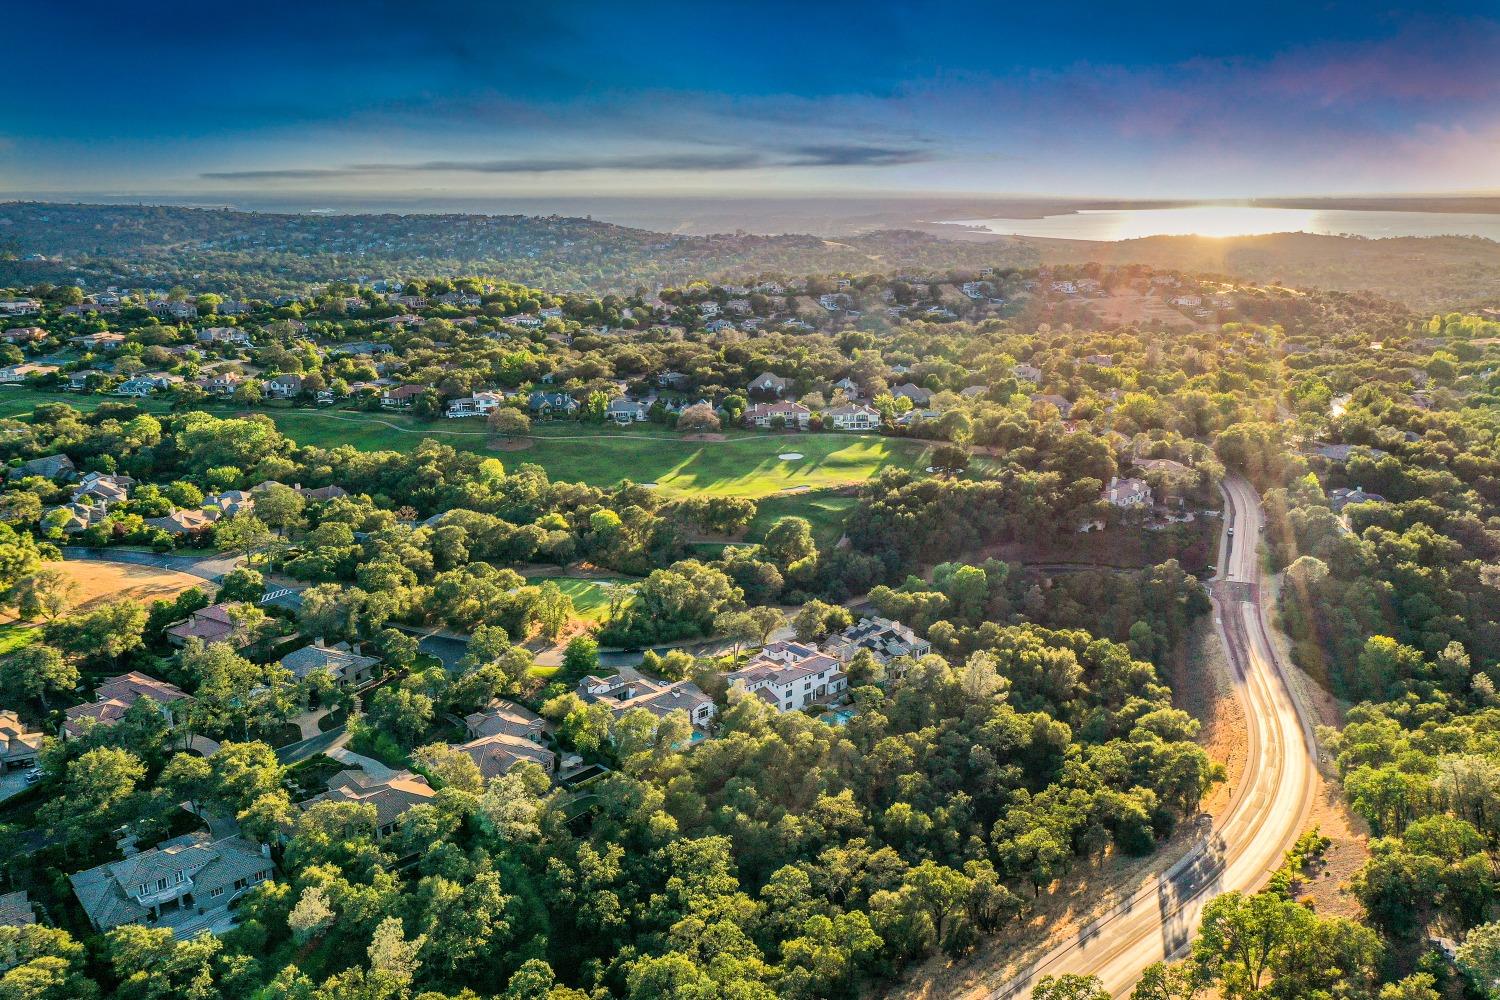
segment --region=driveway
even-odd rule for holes
[[[278,761],[283,765],[295,764],[339,746],[348,740],[347,726],[340,726],[310,739],[306,739],[277,748],[275,752]]]
[[[24,778],[25,770],[13,770],[0,775],[0,801],[4,801],[32,786],[27,785]]]

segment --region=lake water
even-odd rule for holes
[[[1094,241],[1116,241],[1164,235],[1239,236],[1290,232],[1371,237],[1470,235],[1500,241],[1500,214],[1332,210],[1224,205],[1200,205],[1159,209],[1088,210],[1029,219],[989,219],[951,220],[947,224],[983,229],[997,234]]]

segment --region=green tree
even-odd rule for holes
[[[45,709],[50,707],[49,701],[51,694],[63,695],[73,692],[78,687],[80,676],[77,668],[52,647],[39,643],[23,648],[0,661],[0,694],[6,702],[14,704],[37,702]]]

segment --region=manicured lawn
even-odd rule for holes
[[[608,598],[606,592],[607,584],[627,584],[634,581],[623,579],[579,579],[559,577],[535,577],[530,579],[529,583],[538,585],[549,581],[555,583],[561,591],[571,597],[578,617],[592,621],[601,621],[608,612]]]
[[[83,393],[43,392],[19,386],[0,387],[0,418],[11,418],[28,415],[38,405],[51,402],[66,403],[83,412],[89,412],[106,403],[120,403],[133,404],[145,412],[162,413],[170,410],[170,401],[165,399],[137,399],[129,397],[106,396]]]
[[[531,448],[504,452],[491,449],[491,438],[476,421],[420,421],[403,415],[301,410],[269,412],[282,431],[300,444],[331,447],[346,443],[365,450],[411,450],[425,437],[501,459],[510,468],[527,462],[542,466],[553,480],[611,486],[626,478],[673,492],[765,497],[793,488],[821,489],[864,482],[888,466],[919,469],[926,465],[928,445],[922,442],[874,436],[733,432],[723,441],[689,441],[662,429],[617,429],[566,421],[536,424]],[[794,452],[806,457],[783,462],[777,455]]]
[[[363,450],[413,450],[425,436],[504,461],[509,468],[528,462],[542,466],[554,480],[611,486],[627,478],[640,483],[656,483],[663,491],[767,498],[787,490],[821,490],[864,482],[887,467],[921,469],[927,464],[929,447],[925,442],[868,435],[820,434],[777,434],[731,430],[724,441],[690,441],[656,426],[623,429],[563,421],[536,424],[531,447],[516,451],[498,451],[479,420],[420,420],[406,415],[339,410],[273,409],[256,411],[268,414],[283,432],[300,444],[329,448],[347,444]],[[24,415],[41,402],[61,401],[88,411],[114,398],[80,394],[46,393],[17,388],[0,390],[0,417]],[[155,412],[167,410],[166,400],[130,401]],[[802,515],[831,525],[833,512],[805,510]],[[800,453],[805,457],[787,462],[778,457],[781,453]],[[232,407],[210,409],[223,417],[239,411]]]
[[[864,482],[886,467],[921,468],[927,448],[923,443],[898,439],[814,434],[790,435],[744,434],[719,442],[695,442],[674,438],[642,440],[604,435],[565,440],[541,438],[532,448],[505,456],[510,465],[528,461],[542,466],[555,481],[578,481],[607,487],[625,478],[644,483],[655,482],[664,491],[764,498],[791,489],[815,490]],[[777,457],[783,453],[801,453],[804,458],[787,462]]]
[[[769,497],[759,502],[757,515],[746,533],[746,541],[759,541],[772,526],[783,517],[798,516],[806,518],[811,524],[815,541],[820,549],[829,548],[836,544],[843,533],[845,520],[857,503],[857,498],[826,493],[806,493]]]

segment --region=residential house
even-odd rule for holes
[[[540,328],[544,323],[543,319],[538,316],[527,314],[515,314],[504,318],[503,317],[502,322],[512,325],[519,326],[525,328]]]
[[[88,351],[117,351],[124,342],[124,333],[87,333],[80,337],[69,337],[68,342],[75,343]]]
[[[773,426],[778,417],[787,428],[806,429],[811,417],[810,409],[800,404],[787,401],[781,401],[774,403],[757,403],[750,406],[744,413],[744,421],[747,426],[766,428]]]
[[[16,384],[21,383],[33,377],[39,377],[55,373],[60,370],[58,365],[30,363],[24,363],[0,368],[0,383],[9,384]]]
[[[14,344],[34,343],[45,339],[48,333],[44,328],[37,326],[28,326],[7,329],[0,333],[0,340]]]
[[[1042,371],[1038,368],[1032,365],[1024,363],[1013,365],[1012,370],[1013,376],[1019,381],[1024,381],[1036,384],[1040,382],[1042,378]]]
[[[959,396],[966,400],[972,400],[980,398],[986,395],[989,391],[989,386],[985,385],[972,385],[965,388],[959,392]]]
[[[219,510],[222,516],[227,516],[231,517],[237,514],[253,512],[255,504],[254,492],[232,489],[205,498],[205,505]]]
[[[1192,473],[1192,469],[1183,463],[1170,459],[1148,458],[1146,459],[1134,459],[1132,464],[1144,472],[1159,472],[1180,475],[1187,475]]]
[[[572,414],[578,410],[579,404],[569,393],[558,391],[547,392],[534,390],[528,397],[528,407],[534,415],[547,417]]]
[[[196,334],[196,339],[200,345],[228,345],[238,347],[248,347],[252,344],[248,331],[235,327],[227,327],[217,326],[199,329]]]
[[[347,490],[337,485],[332,485],[316,488],[304,488],[299,484],[292,487],[309,502],[325,502],[349,495]]]
[[[319,802],[336,802],[370,806],[374,809],[377,839],[383,840],[395,832],[401,816],[414,807],[430,802],[436,794],[425,778],[405,770],[395,772],[388,778],[377,778],[360,770],[343,770],[327,780],[328,790],[300,803],[301,808],[306,809]]]
[[[192,302],[162,299],[149,302],[148,307],[156,316],[178,320],[188,320],[195,319],[198,315],[198,310],[196,304]]]
[[[116,504],[126,502],[135,480],[128,476],[89,472],[84,475],[75,488],[72,498],[74,502],[87,501],[107,508]]]
[[[105,381],[108,377],[106,373],[90,369],[86,369],[69,373],[66,380],[66,388],[70,391],[85,391],[93,385],[97,385]]]
[[[1328,460],[1338,462],[1346,462],[1357,450],[1364,449],[1371,455],[1378,458],[1388,454],[1384,450],[1357,445],[1347,444],[1333,444],[1316,442],[1311,446],[1310,453]]]
[[[56,528],[66,534],[71,535],[83,532],[107,519],[108,511],[103,505],[98,506],[85,502],[70,502],[70,503],[45,509],[44,514],[48,525]]]
[[[230,614],[231,609],[240,605],[233,603],[219,603],[194,611],[189,618],[174,624],[165,631],[172,645],[182,646],[190,639],[197,639],[205,643],[224,642],[237,647],[244,637],[244,631]]]
[[[301,681],[319,670],[325,670],[340,682],[356,687],[362,686],[374,679],[379,658],[360,654],[344,641],[329,647],[321,638],[313,643],[291,652],[281,658],[280,664]]]
[[[931,644],[915,634],[913,630],[896,621],[877,616],[863,617],[852,626],[829,637],[822,645],[822,649],[847,665],[862,650],[868,650],[879,663],[884,665],[895,659],[903,657],[920,658],[931,651]]]
[[[415,398],[427,390],[426,386],[408,384],[390,387],[382,392],[380,401],[382,407],[390,409],[405,409],[411,406]]]
[[[585,702],[606,704],[617,718],[639,707],[663,718],[675,710],[684,710],[695,727],[704,728],[713,721],[716,710],[713,700],[692,682],[682,681],[669,683],[652,679],[636,674],[621,674],[606,678],[586,676],[579,682],[577,693]]]
[[[96,689],[94,701],[70,707],[65,712],[62,733],[65,737],[77,737],[96,725],[115,725],[130,707],[143,698],[149,699],[160,711],[165,720],[172,725],[177,724],[180,707],[192,699],[176,685],[156,679],[138,671],[108,678]]]
[[[393,346],[387,343],[383,343],[367,341],[357,341],[333,346],[328,349],[328,354],[333,357],[385,354],[393,352]]]
[[[221,396],[230,396],[245,380],[245,376],[236,370],[227,369],[202,379],[197,380],[194,384],[208,393]]]
[[[300,374],[292,373],[282,373],[269,378],[263,383],[265,394],[268,398],[285,399],[291,399],[301,394],[303,390],[303,378]]]
[[[1084,363],[1093,366],[1107,368],[1112,367],[1114,363],[1112,356],[1105,354],[1094,354],[1087,356],[1083,359]]]
[[[1113,506],[1120,509],[1137,508],[1150,505],[1152,498],[1149,484],[1138,478],[1126,478],[1112,477],[1103,494],[1103,499]]]
[[[1069,419],[1073,406],[1072,402],[1059,395],[1053,394],[1033,393],[1029,399],[1034,403],[1045,403],[1054,406],[1058,411],[1061,418],[1065,420]]]
[[[934,394],[931,390],[909,382],[891,389],[892,396],[896,398],[905,398],[910,400],[915,407],[927,407],[930,403]]]
[[[29,926],[36,923],[36,913],[27,893],[24,889],[0,895],[0,928]],[[0,965],[0,969],[4,969],[5,965]]]
[[[718,303],[714,301],[708,300],[697,303],[697,308],[700,315],[705,318],[710,318],[718,315],[721,311]]]
[[[649,414],[649,405],[640,401],[630,400],[622,396],[611,400],[606,409],[607,418],[621,424],[627,424],[647,421]]]
[[[556,770],[556,756],[552,751],[529,739],[502,732],[497,732],[492,735],[481,737],[460,745],[455,748],[470,757],[486,781],[504,775],[524,759],[539,764],[549,775]]]
[[[7,316],[16,316],[32,314],[41,312],[42,304],[37,298],[12,298],[10,299],[0,299],[0,315]]]
[[[76,470],[73,462],[67,455],[57,454],[33,459],[22,463],[9,471],[8,478],[12,480],[24,478],[28,476],[38,476],[55,481],[64,476],[71,478]]]
[[[1386,498],[1382,495],[1365,491],[1361,487],[1357,486],[1353,488],[1337,488],[1328,492],[1329,506],[1336,513],[1341,513],[1348,505],[1362,503],[1387,503]]]
[[[691,377],[686,374],[674,371],[659,373],[655,376],[656,383],[660,388],[685,389],[691,382]]]
[[[880,413],[872,407],[862,404],[850,404],[825,410],[823,414],[825,425],[838,430],[859,431],[877,430],[881,426],[882,420]]]
[[[896,426],[909,427],[921,422],[936,420],[942,416],[941,412],[931,409],[914,408],[895,417],[893,422]]]
[[[0,711],[0,774],[16,769],[30,769],[38,764],[44,737],[41,732],[29,730],[14,711]]]
[[[467,397],[450,400],[446,410],[446,416],[451,419],[479,416],[486,416],[504,404],[504,396],[500,393],[482,390]]]
[[[257,885],[273,877],[276,871],[267,846],[259,848],[237,835],[216,840],[205,831],[172,838],[149,850],[70,876],[74,892],[94,928],[101,932],[126,924],[145,924],[168,927],[181,939],[205,930],[222,931],[234,925],[231,904]]]
[[[751,659],[744,667],[726,674],[726,679],[731,689],[738,689],[759,698],[779,712],[803,709],[812,704],[834,698],[845,690],[848,681],[837,656],[811,650],[805,655],[787,659],[762,653]]]
[[[464,719],[466,730],[471,738],[476,739],[502,734],[540,744],[544,727],[543,720],[525,707],[508,700],[496,698],[483,710],[469,715]]]
[[[193,537],[206,534],[222,516],[222,512],[215,508],[197,510],[183,509],[164,516],[144,519],[146,525],[166,532],[177,537]]]
[[[158,391],[166,390],[184,381],[183,377],[173,374],[158,372],[135,375],[118,385],[112,391],[117,395],[144,398]]]
[[[779,397],[792,388],[792,380],[767,372],[751,381],[748,386],[749,392],[764,395],[773,395]]]
[[[852,400],[858,400],[862,391],[860,385],[851,378],[847,377],[843,377],[833,384],[833,388],[843,392],[847,399]]]

